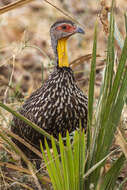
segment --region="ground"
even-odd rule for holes
[[[16,110],[22,103],[26,97],[27,97],[45,81],[52,70],[54,57],[53,52],[51,47],[49,31],[51,24],[61,17],[66,17],[63,13],[55,8],[45,1],[32,1],[30,3],[11,11],[1,14],[0,19],[0,100],[12,107]],[[97,61],[95,91],[95,98],[97,99],[99,94],[101,81],[103,76],[103,69],[105,64],[107,37],[108,32],[107,23],[107,15],[110,5],[110,1],[101,1],[101,3],[96,0],[54,0],[52,3],[66,12],[68,16],[72,15],[75,19],[85,29],[85,36],[76,35],[69,40],[68,45],[70,63],[79,57],[78,63],[72,66],[78,84],[87,95],[88,90],[90,67],[90,60],[92,49],[93,37],[95,21],[97,20],[98,24],[98,48],[97,52],[98,56]],[[24,171],[25,175],[21,175],[19,171],[20,163],[14,159],[14,155],[11,151],[5,144],[1,138],[0,141],[0,167],[1,165],[0,176],[2,181],[0,189],[13,189],[13,182],[18,181],[17,187],[15,189],[35,189],[36,184],[28,177],[28,170]],[[124,12],[127,8],[126,0],[117,0],[115,4],[115,17],[118,28],[123,38],[125,37],[124,16]],[[9,128],[12,115],[0,108],[0,127]],[[12,162],[17,162],[17,167],[14,174],[14,168],[7,166],[1,164],[4,162]],[[0,0],[0,7],[2,7],[16,0]],[[117,41],[115,41],[117,52],[118,56],[121,50]],[[31,184],[31,188],[22,186],[24,184],[28,185]],[[126,118],[126,113],[125,112],[123,118],[124,122]],[[13,172],[13,178],[10,180],[11,172]],[[80,57],[82,56],[86,56],[82,59]],[[126,170],[125,170],[123,175],[125,176]],[[49,180],[46,177],[45,180]],[[21,186],[18,185],[21,182]]]

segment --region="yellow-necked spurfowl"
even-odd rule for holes
[[[84,34],[84,31],[70,20],[61,20],[56,22],[51,26],[50,31],[52,48],[53,48],[56,60],[56,65],[53,72],[50,75],[48,80],[27,99],[19,111],[20,113],[43,129],[56,138],[58,138],[60,132],[64,138],[68,129],[69,132],[75,131],[74,130],[79,127],[79,121],[81,120],[82,127],[86,129],[87,119],[87,97],[83,93],[78,87],[76,83],[72,69],[69,66],[67,53],[67,49],[66,45],[68,38],[74,34],[79,33]],[[11,129],[14,133],[25,139],[39,149],[39,139],[43,144],[44,139],[42,135],[41,135],[31,127],[22,121],[15,117],[14,116],[13,123]],[[13,140],[29,157],[29,152],[27,148],[16,140],[14,138]]]

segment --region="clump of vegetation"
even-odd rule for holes
[[[114,71],[114,66],[115,62],[114,55],[114,24],[113,7],[110,16],[110,26],[108,39],[107,56],[105,69],[103,82],[101,86],[100,96],[96,108],[96,112],[93,108],[94,96],[95,66],[96,66],[96,53],[97,37],[96,26],[95,30],[91,68],[89,92],[88,113],[88,122],[87,137],[85,138],[84,132],[76,132],[74,136],[74,140],[71,146],[70,141],[68,134],[67,133],[66,147],[63,146],[63,143],[60,136],[59,144],[60,142],[60,159],[57,152],[54,141],[52,139],[53,155],[52,155],[46,142],[47,158],[42,148],[42,150],[45,160],[46,165],[54,188],[55,190],[62,189],[76,189],[74,190],[83,189],[99,189],[104,190],[117,189],[115,188],[122,189],[123,183],[118,187],[116,182],[124,163],[125,159],[125,155],[121,152],[120,156],[110,165],[110,169],[107,171],[105,171],[105,167],[106,161],[117,149],[111,152],[111,149],[115,134],[119,124],[121,115],[124,105],[126,99],[127,87],[127,71],[125,65],[127,57],[126,51],[127,47],[127,36],[125,39],[124,44],[117,69],[115,74]]]
[[[6,130],[3,131],[1,126],[0,129],[0,136],[6,143],[10,147],[17,153],[20,155],[28,167],[28,169],[16,167],[13,165],[6,165],[9,167],[32,176],[38,189],[41,189],[38,179],[43,183],[51,183],[54,190],[82,190],[86,189],[99,190],[122,190],[127,179],[126,178],[119,184],[116,183],[121,170],[126,160],[127,150],[123,147],[127,146],[126,142],[122,137],[120,129],[118,128],[122,112],[126,101],[127,87],[127,70],[126,66],[127,52],[126,54],[127,46],[127,37],[125,38],[124,43],[118,63],[116,65],[114,41],[115,24],[113,13],[113,5],[110,14],[110,21],[108,38],[106,63],[104,72],[104,76],[101,87],[99,98],[96,107],[94,103],[94,90],[96,65],[97,45],[97,23],[95,27],[91,67],[88,101],[88,125],[86,133],[80,129],[74,132],[73,141],[67,132],[66,138],[66,147],[60,135],[58,142],[44,131],[28,120],[7,106],[0,102],[1,107],[23,120],[36,130],[52,141],[52,151],[48,146],[47,142],[45,139],[46,149],[46,153],[41,145],[41,147],[43,158],[51,181],[40,174],[38,176],[37,170],[18,147],[12,142],[8,136],[14,136]],[[121,144],[121,150],[117,148],[111,151],[116,132],[120,136],[123,146]],[[116,152],[120,155],[110,163],[109,169],[106,169],[107,162]],[[15,161],[6,159],[6,155],[2,152],[2,161],[4,162]],[[30,189],[28,185],[23,185],[22,182],[18,184],[25,189]],[[127,20],[125,15],[126,29],[127,27]],[[50,185],[44,187],[50,190]],[[27,177],[23,179],[23,183]]]

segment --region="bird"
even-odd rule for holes
[[[33,122],[41,128],[57,139],[59,138],[59,132],[64,138],[68,130],[69,134],[79,128],[79,123],[81,123],[82,128],[86,129],[87,123],[88,101],[87,97],[80,89],[77,84],[72,70],[69,65],[67,47],[68,38],[77,33],[81,34],[85,34],[84,30],[72,21],[67,19],[60,19],[53,24],[50,29],[51,45],[54,52],[55,58],[55,64],[53,72],[49,76],[49,77],[45,83],[38,89],[30,95],[30,96],[19,109],[18,112]],[[35,147],[40,151],[40,139],[44,146],[44,136],[25,123],[25,122],[14,116],[12,122],[11,131],[24,139]],[[31,151],[17,140],[13,138],[13,142],[15,142],[18,146],[28,157],[33,158],[35,157],[35,153],[31,153]]]

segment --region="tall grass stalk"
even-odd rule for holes
[[[111,166],[109,170],[105,172],[104,168],[108,157],[111,156],[110,151],[116,130],[119,124],[121,115],[125,101],[127,92],[127,67],[125,66],[127,58],[127,36],[126,36],[119,61],[115,74],[114,69],[114,61],[115,63],[114,54],[115,50],[114,45],[114,34],[115,26],[114,28],[113,4],[112,6],[110,17],[110,21],[107,51],[106,64],[105,68],[104,77],[101,87],[100,94],[96,108],[94,111],[94,94],[95,72],[96,60],[97,38],[97,30],[95,25],[94,39],[92,56],[91,67],[89,90],[88,111],[88,125],[86,137],[84,132],[80,129],[81,130],[75,132],[72,144],[68,132],[66,138],[66,147],[64,144],[61,135],[59,137],[59,144],[55,139],[49,135],[43,130],[13,110],[9,108],[0,102],[0,106],[28,124],[44,136],[49,139],[51,139],[52,144],[53,154],[51,151],[46,140],[45,141],[47,155],[42,146],[41,147],[42,152],[43,156],[54,190],[87,190],[92,188],[94,190],[116,190],[116,181],[125,161],[125,157],[123,153],[120,156]],[[123,185],[123,182],[120,187],[120,189]],[[9,138],[6,137],[5,140]]]
[[[81,130],[79,131],[75,131],[73,143],[73,147],[71,144],[69,135],[67,132],[66,141],[66,148],[65,146],[62,139],[61,134],[59,137],[59,143],[60,141],[59,147],[60,151],[60,155],[59,155],[53,136],[52,139],[52,144],[53,152],[52,154],[48,146],[47,141],[45,143],[46,145],[47,155],[44,151],[43,147],[41,145],[41,148],[46,166],[47,166],[48,171],[54,190],[79,190],[83,189],[84,183],[83,177],[84,173],[85,161],[85,146],[85,134]]]
[[[104,167],[107,159],[105,159],[109,157],[110,150],[114,137],[114,135],[120,120],[120,118],[124,104],[127,91],[127,70],[125,66],[126,61],[127,57],[126,51],[127,47],[127,36],[125,39],[123,48],[121,54],[116,73],[114,73],[114,50],[114,25],[113,6],[112,8],[110,18],[109,34],[108,39],[107,54],[105,70],[99,98],[98,102],[95,113],[93,108],[94,98],[94,88],[95,76],[96,54],[96,43],[97,39],[96,30],[95,26],[95,31],[93,49],[91,66],[90,83],[89,89],[88,112],[88,119],[87,142],[87,149],[84,156],[79,154],[80,147],[77,146],[78,149],[74,149],[75,147],[71,150],[73,156],[67,157],[66,150],[71,146],[67,143],[65,148],[60,137],[60,146],[61,146],[60,150],[61,163],[59,159],[59,171],[55,176],[55,168],[51,168],[51,162],[55,162],[54,160],[58,155],[55,157],[51,155],[46,158],[43,150],[43,155],[45,158],[45,162],[47,166],[49,173],[54,185],[54,189],[62,189],[62,186],[57,187],[57,181],[61,181],[58,175],[56,179],[57,174],[62,172],[63,178],[64,189],[81,189],[79,190],[92,188],[95,190],[111,190],[116,189],[116,181],[125,161],[125,157],[123,153],[111,166],[107,172],[104,171]],[[73,161],[75,155],[77,158],[77,169],[74,174],[77,175],[78,171],[81,169],[78,164],[81,156],[83,156],[85,159],[84,165],[85,167],[83,179],[84,179],[83,186],[76,188],[75,186],[70,186],[71,183],[73,183],[73,178],[70,177],[70,169],[72,169],[72,173],[74,172]],[[83,180],[79,177],[79,184]],[[69,140],[69,136],[67,136],[68,142]],[[49,150],[47,146],[47,153]]]
[[[124,104],[127,91],[127,70],[125,66],[126,61],[127,57],[126,51],[127,47],[127,37],[125,38],[124,45],[119,62],[116,73],[115,75],[114,70],[114,23],[113,8],[112,8],[110,16],[110,27],[108,39],[107,56],[106,64],[103,83],[102,83],[100,95],[94,118],[95,118],[93,128],[94,128],[92,137],[90,140],[90,153],[88,154],[88,158],[85,170],[86,172],[94,165],[100,161],[109,153],[114,137],[115,132],[120,120],[120,118]],[[105,163],[104,161],[103,164],[94,171],[88,178],[85,183],[86,190],[87,189],[89,189],[91,183],[94,187],[94,189],[98,189],[98,184],[100,181],[100,178],[102,178],[101,173],[101,168],[104,167]],[[116,174],[118,178],[118,176],[119,172],[124,162],[124,156],[122,156],[122,159],[118,159],[117,164],[113,167],[115,167],[117,171]],[[110,172],[111,172],[113,176],[113,170],[111,169],[109,173],[105,174],[105,176],[109,175],[111,178]],[[106,189],[103,185],[100,184],[100,188],[101,190]],[[119,169],[117,166],[118,162],[120,165]],[[106,177],[103,176],[103,180],[101,180],[101,181],[105,180]],[[112,189],[110,184],[110,189]],[[113,177],[116,179],[116,176]]]

